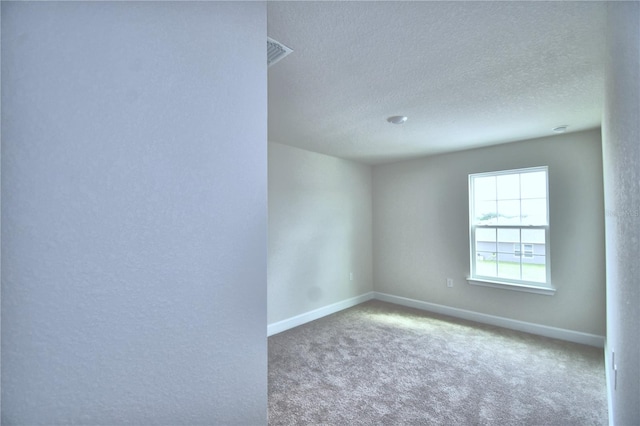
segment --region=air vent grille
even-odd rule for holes
[[[270,38],[267,38],[267,58],[268,66],[272,66],[279,61],[292,52],[292,49],[289,48],[281,43],[274,40]]]

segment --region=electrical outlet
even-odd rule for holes
[[[618,372],[617,365],[614,365],[613,369],[614,371],[614,390],[618,389],[617,388],[617,374]]]
[[[451,278],[447,278],[446,283],[449,288],[453,287],[453,279]]]
[[[349,280],[352,281],[353,281],[353,272],[350,272],[349,276]]]

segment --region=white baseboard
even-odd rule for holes
[[[290,318],[274,323],[267,325],[267,336],[273,335],[323,317],[360,304],[374,298],[374,292],[368,292],[368,293],[328,305]]]
[[[378,292],[374,292],[374,298],[378,300],[450,316],[496,326],[567,341],[603,348],[604,348],[605,337],[586,333],[563,329],[516,320],[440,305]]]
[[[601,336],[527,322],[471,311],[378,292],[370,292],[326,306],[271,324],[267,325],[267,337],[323,317],[357,305],[366,301],[374,299],[409,307],[477,322],[562,340],[603,348],[605,347],[605,337]]]

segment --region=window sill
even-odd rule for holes
[[[552,287],[545,287],[530,285],[522,284],[518,284],[474,278],[469,277],[467,280],[469,284],[473,285],[497,288],[516,291],[526,292],[551,296],[555,295],[556,289]]]

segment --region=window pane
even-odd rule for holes
[[[539,282],[546,282],[546,273],[545,256],[536,255],[532,258],[523,257],[522,262],[522,280],[528,281]]]
[[[516,247],[514,244],[502,244],[497,253],[497,259],[499,264],[506,263],[519,263],[521,257],[518,250],[518,252],[513,249]],[[501,249],[505,250],[507,251],[501,251]]]
[[[497,209],[495,201],[479,201],[481,202],[476,202],[474,210],[476,224],[495,224],[497,220]]]
[[[545,229],[525,229],[527,228],[521,230],[522,239],[522,243],[530,243],[542,245],[544,246],[545,242]]]
[[[546,199],[527,199],[522,201],[522,223],[526,224],[543,225],[547,223]]]
[[[520,189],[519,174],[510,174],[508,175],[501,175],[497,176],[497,200],[514,199],[520,199]]]
[[[542,171],[538,172],[526,173],[521,174],[521,198],[542,198],[546,199],[547,194],[546,193],[547,186],[546,183],[546,172]]]
[[[477,228],[476,231],[476,241],[490,241],[494,242],[497,241],[496,236],[496,229],[490,228],[491,229],[483,228]],[[496,250],[491,250],[494,251]]]
[[[528,258],[533,258],[533,244],[522,244],[522,251],[523,257]]]
[[[522,246],[519,244],[515,243],[514,245],[513,243],[514,249],[514,256],[519,257],[523,256],[522,255]]]
[[[520,200],[504,201],[498,200],[498,224],[513,224],[517,225],[520,224]]]
[[[498,268],[498,277],[511,279],[520,280],[520,265],[519,258],[513,257],[513,260],[500,259],[499,255]]]
[[[493,277],[497,277],[497,266],[496,257],[495,253],[489,252],[477,252],[476,259],[476,275],[482,276]]]
[[[497,230],[498,234],[498,240],[500,244],[507,243],[504,250],[498,250],[505,252],[513,252],[513,243],[517,243],[520,244],[520,229],[502,229],[500,228]]]
[[[487,252],[494,253],[497,251],[496,238],[496,229],[486,229],[480,228],[476,230],[475,234],[476,242],[476,252]]]
[[[497,266],[498,270],[498,277],[519,280],[520,278],[520,261],[521,257],[520,244],[520,229],[498,229],[498,247],[497,258],[498,262]]]
[[[473,183],[474,195],[476,201],[489,200],[496,200],[496,176],[491,176],[489,177],[480,177],[474,178]]]
[[[477,261],[490,261],[494,262],[497,258],[496,247],[496,242],[488,242],[478,241],[476,247],[476,255]]]

